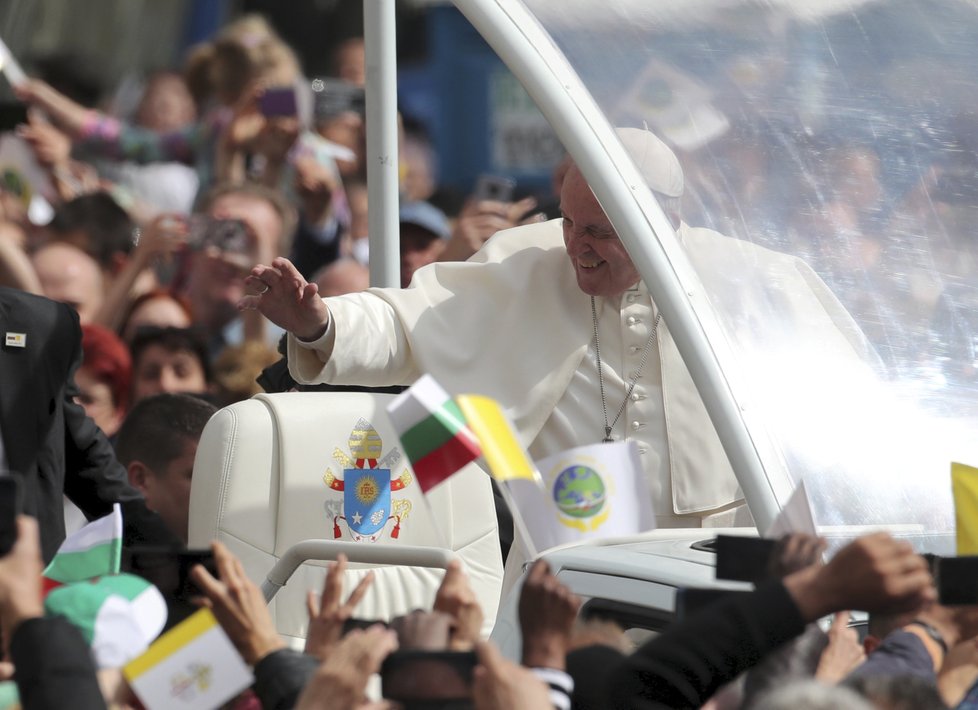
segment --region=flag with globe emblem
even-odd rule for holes
[[[604,538],[632,535],[654,529],[655,521],[651,498],[644,478],[636,444],[628,441],[577,447],[536,462],[544,484],[542,488],[524,480],[509,481],[509,490],[535,546],[539,550],[580,540]]]

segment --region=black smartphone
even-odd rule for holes
[[[169,629],[197,611],[199,607],[194,602],[194,598],[201,596],[202,592],[190,577],[190,571],[196,564],[202,564],[214,577],[218,575],[212,552],[208,550],[181,550],[163,547],[137,545],[124,549],[122,557],[122,571],[142,577],[158,588],[166,601],[168,609],[168,619],[165,629]]]
[[[6,555],[13,547],[17,539],[17,527],[16,518],[22,512],[23,502],[22,485],[18,474],[11,472],[0,473],[0,556]]]
[[[14,101],[15,102],[0,102],[0,132],[7,132],[12,131],[19,125],[28,123],[27,105],[22,103]]]
[[[936,563],[936,575],[939,603],[946,606],[959,605],[978,605],[978,556],[955,557],[939,558]]]
[[[749,537],[718,535],[716,539],[716,579],[757,583],[770,577],[770,565],[777,540]]]
[[[510,178],[488,174],[483,174],[478,177],[474,192],[476,199],[481,200],[489,200],[501,202],[512,202],[515,186],[515,181]]]
[[[288,117],[297,115],[297,102],[295,88],[290,86],[274,87],[264,90],[259,99],[259,108],[262,114],[267,117]]]
[[[421,704],[436,701],[440,703],[452,703],[451,707],[469,707],[465,704],[472,701],[473,670],[477,663],[476,653],[472,652],[404,650],[394,652],[386,658],[381,667],[382,696],[386,699],[398,701],[410,710],[412,703]]]
[[[721,600],[753,593],[748,591],[701,588],[680,588],[676,590],[675,607],[676,621],[681,621]]]
[[[366,619],[351,617],[345,620],[343,624],[342,635],[345,635],[351,631],[357,629],[365,630],[379,624],[380,625],[387,627],[388,623],[386,621],[377,619]]]

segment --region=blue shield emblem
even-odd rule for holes
[[[344,469],[344,514],[350,527],[355,533],[366,536],[374,534],[383,528],[390,514],[391,508],[391,469]]]

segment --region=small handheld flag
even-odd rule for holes
[[[245,664],[210,610],[203,608],[159,638],[144,654],[134,659],[123,668],[124,676],[147,710],[208,710],[219,707],[252,684],[254,679],[250,670]]]
[[[978,555],[978,468],[973,467],[958,463],[951,463],[951,469],[952,489],[954,502],[957,534],[957,555],[961,556]]]
[[[43,583],[45,593],[61,585],[116,573],[120,572],[123,522],[120,505],[116,503],[109,515],[91,522],[66,538],[43,573]]]
[[[532,486],[521,480],[512,482],[510,491],[538,550],[580,540],[632,535],[655,529],[655,520],[651,499],[640,463],[637,447],[634,440],[577,447],[549,457],[538,463],[544,487]]]
[[[426,492],[478,457],[481,453],[478,442],[467,426],[459,407],[430,375],[424,375],[409,388],[396,397],[388,406],[387,412],[398,434],[422,490]]]
[[[478,439],[483,451],[483,456],[497,482],[523,478],[530,480],[539,480],[539,475],[516,436],[512,426],[506,417],[498,403],[490,398],[479,395],[459,395],[457,401],[466,421]]]

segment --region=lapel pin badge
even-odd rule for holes
[[[26,347],[26,333],[6,332],[5,335],[5,345],[8,347],[15,347],[22,348]]]

